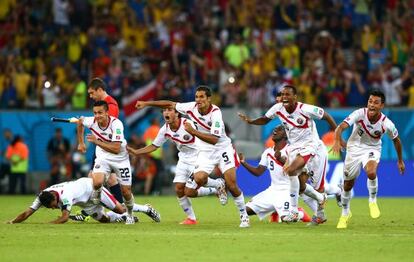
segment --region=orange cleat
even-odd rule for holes
[[[190,218],[187,218],[179,224],[184,225],[194,225],[198,223],[197,220],[194,220]]]
[[[303,216],[301,220],[303,221],[301,222],[311,222],[312,218],[309,216],[303,208],[299,207],[298,210],[298,211],[302,211],[303,212]]]

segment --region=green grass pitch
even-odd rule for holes
[[[0,261],[130,261],[354,261],[414,261],[414,198],[379,198],[378,203],[382,213],[380,219],[374,220],[369,217],[367,198],[357,198],[352,200],[351,205],[353,217],[347,230],[336,230],[336,224],[341,213],[334,200],[329,200],[327,208],[328,222],[322,226],[309,228],[304,223],[288,224],[276,224],[265,221],[260,221],[255,217],[251,219],[251,228],[240,229],[238,214],[232,200],[224,207],[220,206],[217,198],[211,197],[192,200],[200,224],[193,226],[185,226],[177,224],[186,217],[179,207],[175,197],[136,197],[136,203],[151,203],[162,215],[162,223],[153,223],[147,216],[140,214],[140,222],[134,225],[114,224],[101,224],[94,222],[80,223],[72,222],[62,225],[54,225],[46,223],[59,216],[60,211],[41,209],[24,223],[11,225],[6,223],[30,205],[34,196],[0,196]]]

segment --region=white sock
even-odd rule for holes
[[[322,194],[314,189],[311,185],[307,184],[305,189],[304,194],[318,201],[318,203],[324,200],[323,194]]]
[[[239,211],[241,215],[247,215],[245,204],[244,196],[242,192],[238,197],[234,197],[234,200],[235,204]]]
[[[217,189],[212,187],[201,187],[197,190],[198,194],[197,196],[200,197],[205,196],[212,195],[217,193]]]
[[[191,201],[187,196],[183,196],[183,197],[177,199],[184,212],[186,213],[187,217],[191,219],[196,220],[196,217],[194,211],[192,207]]]
[[[325,190],[326,194],[331,195],[337,195],[341,193],[341,189],[338,185],[332,184],[325,184]]]
[[[134,203],[133,206],[133,212],[140,212],[147,213],[149,209],[149,207],[145,205],[142,205]]]
[[[303,195],[303,199],[304,201],[310,208],[313,212],[315,215],[317,212],[318,208],[318,204],[316,200],[306,195]]]
[[[342,215],[347,216],[349,214],[350,210],[350,209],[351,191],[343,191],[341,196],[342,210]]]
[[[112,223],[116,221],[116,219],[120,218],[123,216],[120,214],[116,213],[112,211],[107,212],[106,214],[109,218],[110,219],[110,223]]]
[[[289,176],[290,182],[290,206],[291,204],[290,210],[293,211],[297,212],[298,203],[299,191],[300,185],[299,181],[298,176]]]
[[[220,185],[218,181],[215,179],[213,179],[209,177],[207,179],[207,183],[203,186],[208,187],[212,187],[216,188]]]
[[[125,200],[125,206],[126,204],[128,214],[132,216],[133,208],[135,203],[134,202],[134,197],[131,193],[131,198],[129,200]]]
[[[372,180],[368,178],[367,181],[367,186],[369,193],[369,203],[377,202],[376,201],[377,194],[378,188],[378,179],[376,178],[373,180]]]

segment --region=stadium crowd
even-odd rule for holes
[[[0,0],[0,108],[84,109],[88,107],[86,84],[93,77],[103,78],[109,86],[109,93],[118,100],[152,80],[157,79],[157,99],[167,98],[184,102],[193,100],[196,84],[208,84],[214,91],[213,102],[220,106],[266,107],[273,103],[274,95],[283,81],[298,85],[300,99],[307,103],[328,107],[360,106],[366,103],[368,89],[379,88],[385,92],[388,106],[403,106],[414,107],[414,64],[413,47],[414,1],[380,0],[328,0],[324,1],[292,0],[261,1],[257,0],[155,0],[151,1],[139,0],[37,0],[27,1]]]

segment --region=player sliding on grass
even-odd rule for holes
[[[186,132],[200,139],[199,153],[197,161],[197,166],[194,171],[194,178],[195,186],[193,190],[203,186],[221,188],[218,191],[220,201],[223,205],[227,203],[227,194],[223,185],[219,185],[220,181],[212,180],[208,180],[208,176],[217,165],[225,179],[226,185],[233,196],[236,205],[240,213],[240,227],[250,227],[249,218],[245,208],[244,197],[242,192],[238,186],[236,180],[236,168],[238,164],[238,160],[230,138],[226,135],[221,110],[216,106],[211,103],[211,91],[209,87],[205,86],[200,86],[196,89],[195,102],[183,103],[178,103],[166,100],[160,101],[138,101],[135,106],[138,110],[148,106],[154,106],[162,108],[174,108],[180,113],[186,115],[195,123],[197,128],[194,128],[189,122],[184,124]]]
[[[92,178],[81,178],[74,181],[57,184],[50,187],[42,191],[36,198],[32,205],[26,210],[20,214],[14,219],[8,222],[11,224],[23,222],[39,209],[42,206],[53,209],[60,208],[62,212],[61,216],[50,223],[61,224],[67,222],[69,218],[71,210],[74,205],[82,207],[89,214],[98,221],[104,223],[125,221],[127,218],[126,210],[124,206],[120,204],[106,188],[103,188],[99,204],[95,204],[90,200],[93,192],[93,182]],[[103,205],[114,212],[105,213]],[[138,217],[133,217],[134,221],[138,221]]]
[[[290,144],[288,154],[289,158],[284,167],[284,172],[289,176],[290,182],[290,214],[281,218],[286,222],[294,222],[299,219],[298,206],[298,201],[300,186],[301,184],[298,177],[311,159],[316,155],[321,142],[316,131],[314,119],[325,119],[333,130],[336,128],[336,124],[332,117],[321,108],[312,105],[301,103],[297,101],[297,92],[295,87],[290,85],[285,85],[281,93],[281,102],[277,103],[268,110],[264,116],[256,119],[249,119],[246,115],[239,113],[241,119],[249,124],[260,125],[264,125],[270,122],[273,118],[278,117],[284,126],[287,134],[288,140]],[[326,221],[324,210],[324,205],[326,201],[326,195],[323,187],[319,188],[319,192],[310,186],[304,185],[306,189],[305,193],[318,201],[319,207],[316,216],[317,221],[321,222]]]
[[[381,91],[372,91],[369,97],[367,107],[356,110],[349,115],[335,130],[335,143],[332,148],[333,153],[339,154],[342,147],[340,142],[343,131],[353,125],[353,130],[346,147],[347,151],[344,166],[344,186],[342,196],[342,213],[337,226],[338,230],[346,228],[352,215],[350,208],[351,190],[354,185],[355,179],[359,176],[361,167],[363,167],[367,175],[367,185],[369,193],[369,202],[370,216],[375,219],[381,215],[376,200],[378,188],[377,169],[381,155],[381,138],[385,132],[393,141],[398,157],[398,168],[400,173],[403,174],[405,170],[405,165],[402,156],[402,145],[396,128],[393,122],[384,115],[381,111],[384,107],[385,97]]]
[[[176,194],[180,205],[188,217],[180,224],[192,225],[190,224],[197,224],[196,218],[190,199],[186,196],[185,191],[193,191],[190,195],[194,197],[199,197],[209,195],[216,194],[217,189],[213,187],[201,187],[197,189],[185,188],[186,182],[190,183],[189,187],[191,187],[192,180],[188,181],[194,170],[199,150],[197,147],[200,141],[194,136],[189,133],[185,130],[185,124],[188,123],[193,124],[190,120],[180,117],[180,114],[174,108],[166,108],[162,110],[165,123],[161,128],[152,144],[140,149],[134,149],[127,146],[128,152],[132,155],[137,155],[150,153],[156,150],[164,144],[167,140],[171,140],[176,146],[179,152],[178,155],[179,160],[176,167],[174,181]],[[224,185],[224,181],[222,178],[218,178],[218,186]],[[211,181],[206,184],[212,184]]]
[[[258,166],[254,167],[246,162],[243,154],[239,154],[241,164],[250,172],[255,176],[259,176],[263,174],[267,168],[269,171],[271,179],[271,185],[265,190],[253,197],[246,205],[246,210],[249,215],[257,215],[261,220],[270,213],[274,212],[280,217],[289,214],[290,196],[289,197],[290,183],[289,178],[283,174],[283,166],[287,158],[286,156],[287,144],[287,137],[283,126],[279,125],[273,130],[272,139],[275,144],[274,147],[269,147],[263,152]],[[299,219],[305,222],[311,222],[310,218],[303,209],[299,208]],[[272,221],[273,222],[280,222],[278,221]]]

